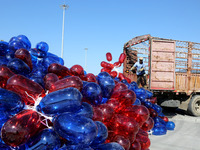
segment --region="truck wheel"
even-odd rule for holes
[[[188,113],[194,116],[200,116],[200,95],[196,95],[192,97],[188,105]]]

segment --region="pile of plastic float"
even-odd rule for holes
[[[102,70],[97,76],[91,73],[87,74],[80,65],[74,65],[69,69],[65,67],[62,59],[55,55],[48,52],[48,44],[44,42],[37,43],[36,48],[31,48],[31,44],[27,37],[23,35],[11,38],[9,42],[0,41],[0,126],[1,130],[0,149],[9,150],[13,149],[20,150],[76,150],[148,150],[150,146],[150,141],[148,137],[148,131],[152,130],[152,134],[159,135],[166,134],[166,130],[173,130],[175,126],[173,122],[168,121],[168,118],[162,115],[162,109],[156,103],[156,99],[152,93],[142,88],[138,88],[136,83],[132,82],[121,73],[117,72],[117,68],[121,66],[126,56],[122,53],[116,63],[112,64],[108,62],[101,62]],[[108,61],[112,61],[112,55],[107,52],[106,57]]]

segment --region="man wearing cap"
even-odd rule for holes
[[[143,57],[140,57],[139,60],[139,62],[136,62],[130,70],[131,71],[136,69],[137,81],[138,87],[141,82],[141,81],[143,77],[144,83],[145,87],[146,86],[146,82],[145,69],[144,71],[145,65],[143,63]]]

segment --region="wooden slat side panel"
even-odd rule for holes
[[[175,41],[170,41],[156,40],[152,40],[151,43],[151,60],[150,65],[151,63],[150,76],[151,74],[150,81],[150,89],[165,90],[175,90]]]
[[[174,61],[174,54],[176,53],[170,52],[152,52],[152,60],[155,61],[165,61],[170,62]]]
[[[176,91],[181,92],[186,92],[186,93],[190,91],[195,92],[196,92],[200,91],[200,74],[191,74],[190,79],[190,83],[188,82],[188,78],[187,73],[176,73]],[[188,89],[188,83],[190,87],[189,91]]]
[[[190,90],[195,91],[200,89],[200,83],[199,85],[200,81],[200,76],[198,73],[197,75],[193,74],[191,75],[190,86]]]
[[[178,91],[186,91],[187,89],[187,74],[185,73],[186,74],[182,74],[178,73],[180,74],[176,74],[176,88],[174,88]]]
[[[174,73],[172,72],[152,72],[151,77],[152,82],[157,82],[157,81],[165,83],[163,82],[174,82],[174,76],[173,78]]]
[[[172,88],[174,84],[173,82],[164,82],[166,83],[160,82],[152,82],[151,85],[151,89],[154,90],[168,90],[172,89]]]
[[[152,62],[152,67],[153,71],[164,71],[162,72],[169,71],[173,71],[174,69],[174,64],[172,63],[167,62],[165,63]]]
[[[172,45],[173,41],[163,41],[157,40],[159,41],[155,40],[152,42],[154,42],[152,46],[152,49],[155,51],[162,51],[166,52],[167,51],[174,52],[174,47],[173,43]]]

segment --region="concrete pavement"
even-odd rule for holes
[[[149,135],[151,142],[150,150],[200,150],[200,117],[196,117],[185,115],[180,114],[176,114],[170,117],[169,116],[169,120],[174,122],[176,126],[174,131],[170,131],[168,130],[166,135],[158,136],[153,135]]]

